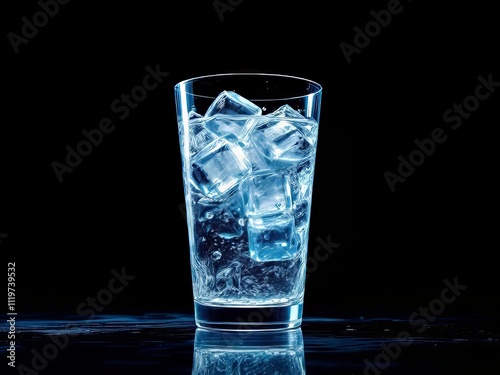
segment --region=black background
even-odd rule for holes
[[[500,82],[498,17],[491,5],[475,3],[401,1],[403,10],[348,63],[340,48],[341,41],[352,45],[356,26],[362,28],[373,18],[369,11],[387,9],[387,1],[362,2],[284,1],[243,0],[220,19],[211,0],[180,2],[69,2],[15,54],[7,33],[20,34],[24,16],[30,19],[41,7],[32,0],[2,10],[3,107],[0,140],[0,234],[0,251],[5,285],[8,260],[16,263],[16,305],[18,312],[75,312],[78,305],[107,286],[114,268],[136,277],[101,313],[193,312],[186,224],[178,207],[184,200],[173,91],[174,84],[184,79],[211,73],[253,71],[298,75],[321,83],[324,89],[310,235],[310,249],[317,247],[317,237],[342,245],[307,278],[305,314],[333,317],[369,315],[406,316],[440,296],[444,278],[469,286],[443,314],[470,317],[498,315],[498,232],[496,199],[498,104],[500,87],[454,131],[443,119],[443,112],[475,93],[479,75]],[[66,146],[75,147],[83,139],[82,130],[97,128],[102,118],[111,118],[116,128],[60,183],[51,166],[54,161],[64,162]],[[383,176],[386,171],[397,172],[399,155],[406,157],[416,148],[414,140],[428,138],[438,126],[449,137],[392,192]],[[142,83],[146,66],[157,67],[170,74],[123,121],[109,108],[112,102]]]

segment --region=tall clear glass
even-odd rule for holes
[[[300,327],[302,320],[310,217],[322,91],[321,84],[303,78],[276,74],[254,73],[229,73],[192,78],[174,85],[189,241],[195,319],[197,327],[230,330],[274,330]]]

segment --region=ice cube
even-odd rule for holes
[[[189,121],[189,145],[191,156],[193,156],[200,151],[210,143],[216,140],[217,138],[215,134],[206,129],[204,119],[199,117],[194,117],[194,119]]]
[[[278,117],[298,118],[305,119],[305,117],[301,115],[298,111],[293,109],[290,105],[286,104],[285,104],[270,114],[269,116]]]
[[[188,114],[189,121],[190,120],[192,120],[202,118],[203,116],[195,111],[193,108]]]
[[[268,161],[257,149],[252,142],[243,148],[244,152],[248,159],[251,163],[252,167],[252,173],[257,173],[257,172],[261,173],[270,170],[268,165]]]
[[[293,211],[295,227],[296,233],[300,244],[306,244],[309,225],[309,220],[310,220],[309,216],[310,206],[306,199],[295,206]]]
[[[220,116],[216,115],[218,116],[213,116],[207,119],[206,123],[206,127],[212,132],[220,137],[232,134],[238,137],[245,132],[246,126],[245,126],[248,120],[248,118],[244,116]]]
[[[303,199],[308,199],[310,195],[312,187],[314,175],[314,159],[309,159],[299,163],[290,170],[290,181],[292,193],[292,200],[297,203]]]
[[[241,115],[246,116],[259,115],[263,114],[261,108],[242,96],[232,91],[222,91],[206,111],[205,117],[209,117],[215,115]]]
[[[267,158],[281,162],[295,162],[310,157],[314,150],[315,136],[304,126],[304,120],[294,119],[269,118],[256,124],[250,134],[250,138],[255,145]]]
[[[259,262],[270,261],[281,261],[293,258],[296,254],[298,250],[297,246],[297,242],[294,236],[295,232],[294,219],[289,213],[279,213],[274,215],[249,217],[248,222],[248,231],[249,249],[250,257]]]
[[[310,133],[315,136],[317,136],[317,122],[312,119],[306,119],[299,111],[294,109],[289,105],[285,104],[273,112],[268,116],[275,117],[279,117],[283,118],[303,120],[304,121],[295,121],[294,124],[300,128],[304,128]]]
[[[245,213],[250,216],[255,215],[267,215],[291,210],[292,207],[290,182],[287,176],[282,174],[262,174],[248,177],[242,185],[243,198],[246,208]]]
[[[192,165],[191,181],[201,192],[204,196],[214,199],[220,198],[230,191],[247,175],[251,172],[252,167],[250,162],[245,155],[241,147],[238,143],[233,143],[225,138],[220,138],[210,144],[197,154],[192,160]]]

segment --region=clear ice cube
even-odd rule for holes
[[[265,156],[271,160],[279,162],[296,162],[311,156],[314,149],[315,137],[304,125],[306,121],[297,119],[293,120],[289,119],[274,118],[270,118],[255,125],[250,134],[250,138],[255,145]]]
[[[299,163],[290,170],[290,181],[292,193],[292,198],[294,202],[298,202],[309,198],[311,191],[314,174],[314,160],[309,159]]]
[[[281,261],[293,258],[297,253],[298,249],[296,240],[294,236],[295,231],[294,218],[288,213],[279,213],[275,215],[249,217],[248,222],[248,231],[249,251],[250,257],[259,262],[272,261]]]
[[[292,207],[290,182],[287,176],[283,174],[261,174],[253,176],[247,178],[242,186],[243,194],[243,200],[246,206],[246,214],[250,216],[253,215],[267,215],[291,210]]]
[[[191,182],[196,187],[207,197],[214,199],[219,199],[234,188],[243,178],[251,172],[252,167],[250,162],[245,155],[241,147],[238,143],[229,142],[227,138],[221,138],[216,140],[199,152],[192,160]]]
[[[196,110],[191,110],[188,114],[189,120],[192,120],[202,118],[203,116],[195,111]]]
[[[252,166],[252,173],[258,173],[256,172],[262,173],[270,170],[268,165],[268,161],[257,149],[252,142],[243,148],[245,154],[250,162]]]
[[[285,104],[270,114],[270,116],[276,117],[280,117],[297,118],[305,119],[305,117],[301,115],[298,111],[293,109],[290,105],[286,104]]]
[[[246,126],[248,119],[247,117],[239,116],[214,116],[207,119],[206,124],[206,128],[210,130],[213,133],[220,137],[232,134],[238,137],[244,133],[245,133]]]
[[[298,242],[299,246],[306,243],[308,234],[309,222],[309,211],[310,207],[308,201],[304,200],[295,206],[293,212],[295,223],[295,228]]]
[[[306,119],[299,111],[294,109],[289,105],[285,104],[270,114],[268,116],[275,117],[303,120],[305,121],[295,122],[295,124],[302,128],[306,129],[308,132],[316,136],[317,134],[317,122],[310,119]]]
[[[189,121],[189,145],[191,156],[195,155],[210,143],[216,140],[217,138],[215,134],[206,129],[204,119],[199,117],[194,117],[194,119]]]
[[[246,116],[259,115],[263,114],[261,108],[242,96],[232,91],[222,91],[206,111],[205,116],[206,117],[217,115],[241,115]]]

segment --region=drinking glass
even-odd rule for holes
[[[309,229],[322,91],[321,85],[305,78],[269,73],[225,73],[191,78],[178,83],[174,88],[188,231],[195,321],[198,327],[227,330],[278,330],[299,327],[302,321]]]

